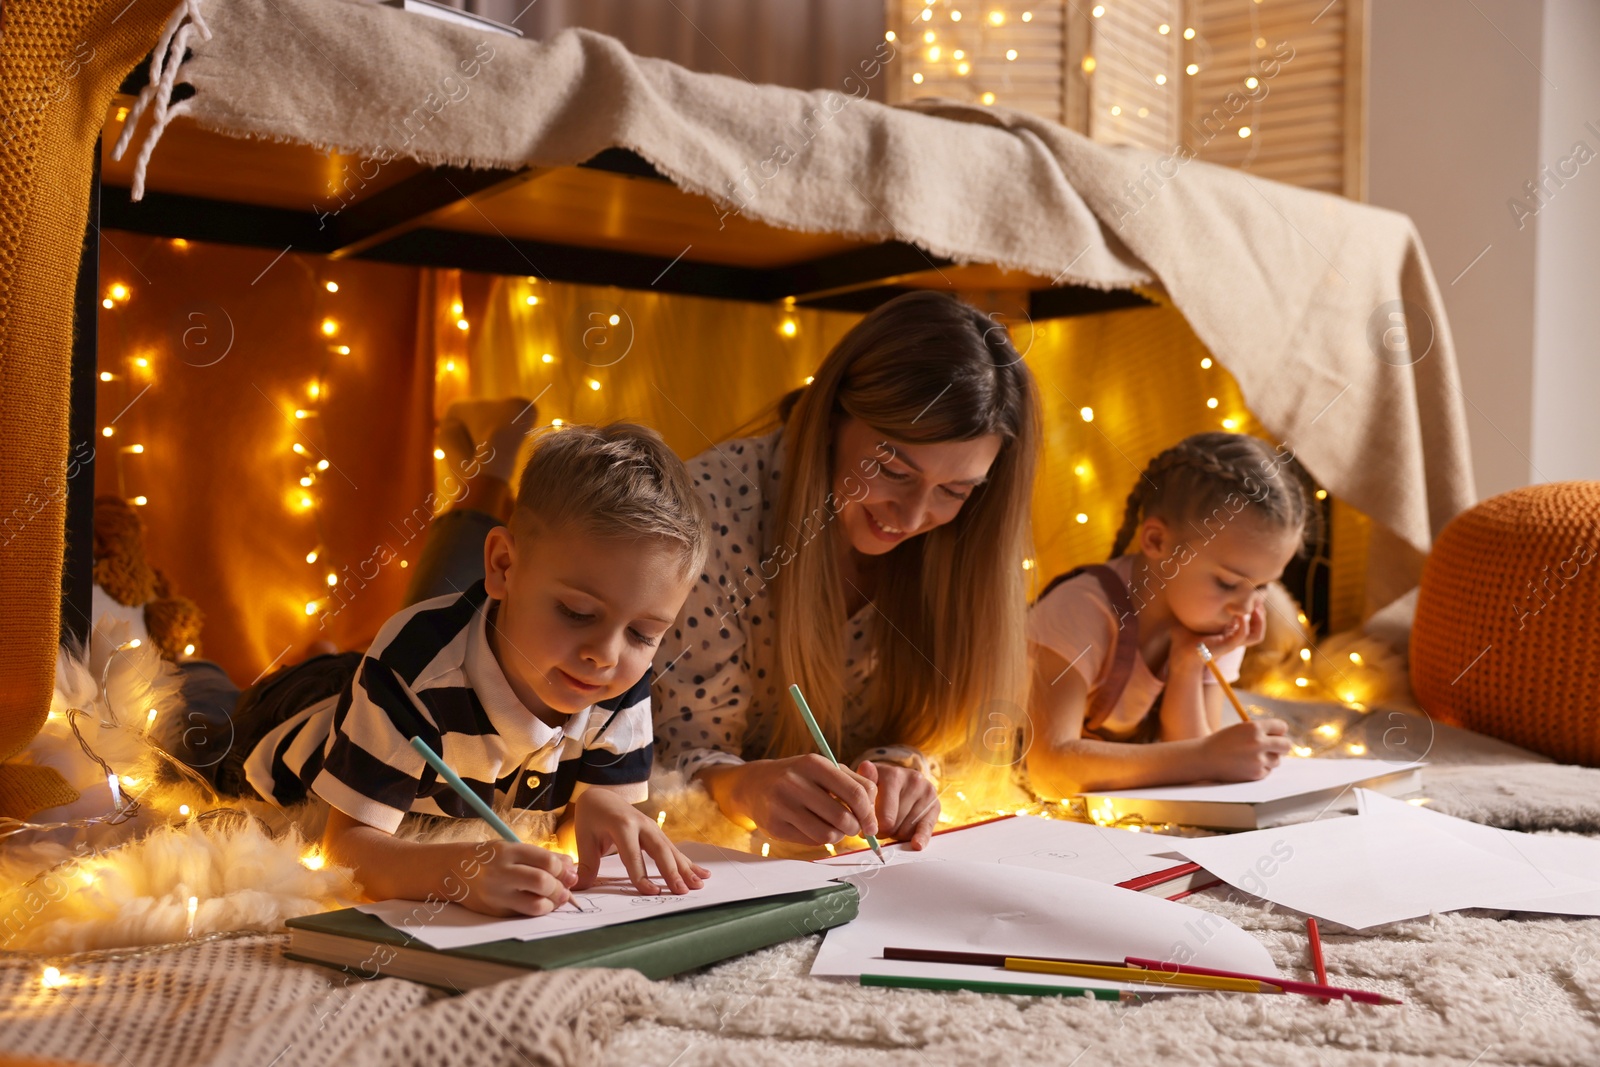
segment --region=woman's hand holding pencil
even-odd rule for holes
[[[833,844],[847,837],[873,835],[878,832],[876,813],[878,786],[873,781],[814,752],[799,756],[753,762],[734,767],[715,767],[701,776],[720,804],[719,792],[727,789],[731,806],[746,814],[775,839],[813,845]]]
[[[876,820],[883,835],[907,842],[914,851],[926,847],[936,826],[941,806],[935,787],[927,777],[913,768],[862,761],[857,768],[857,772],[877,785]]]

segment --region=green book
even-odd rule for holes
[[[838,883],[820,889],[720,905],[530,941],[511,939],[447,950],[434,949],[375,917],[351,908],[287,920],[291,935],[286,958],[336,967],[365,978],[398,977],[457,992],[520,976],[530,971],[572,967],[631,968],[658,980],[796,937],[820,932],[855,918],[859,893],[850,883]]]

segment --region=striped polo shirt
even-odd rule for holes
[[[408,813],[475,818],[473,811],[410,745],[411,736],[421,736],[480,798],[493,806],[555,812],[591,786],[612,789],[632,804],[645,800],[652,759],[651,673],[647,671],[627,692],[574,713],[560,728],[546,725],[515,696],[486,639],[498,602],[488,597],[482,579],[465,592],[422,601],[392,616],[376,636],[344,691],[297,712],[258,741],[244,765],[248,782],[263,798],[284,807],[312,793],[359,821],[393,833]]]

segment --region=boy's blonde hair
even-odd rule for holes
[[[706,509],[684,465],[656,431],[633,423],[616,422],[603,426],[572,425],[540,432],[520,476],[511,527],[517,537],[543,529],[573,528],[603,539],[660,538],[679,545],[684,574],[701,570],[707,557],[709,532]]]

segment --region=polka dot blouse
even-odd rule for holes
[[[682,610],[657,649],[653,687],[657,765],[693,773],[704,766],[739,763],[764,751],[775,714],[794,714],[778,664],[774,615],[767,585],[757,569],[776,549],[771,530],[780,484],[781,430],[766,436],[725,441],[687,462],[688,471],[708,507],[712,537],[705,571],[697,576]],[[881,745],[882,716],[865,706],[865,689],[878,660],[871,646],[870,625],[875,608],[869,601],[847,622],[843,745],[837,755],[853,766],[863,759],[914,767],[931,777],[938,775],[938,764],[910,745]]]

